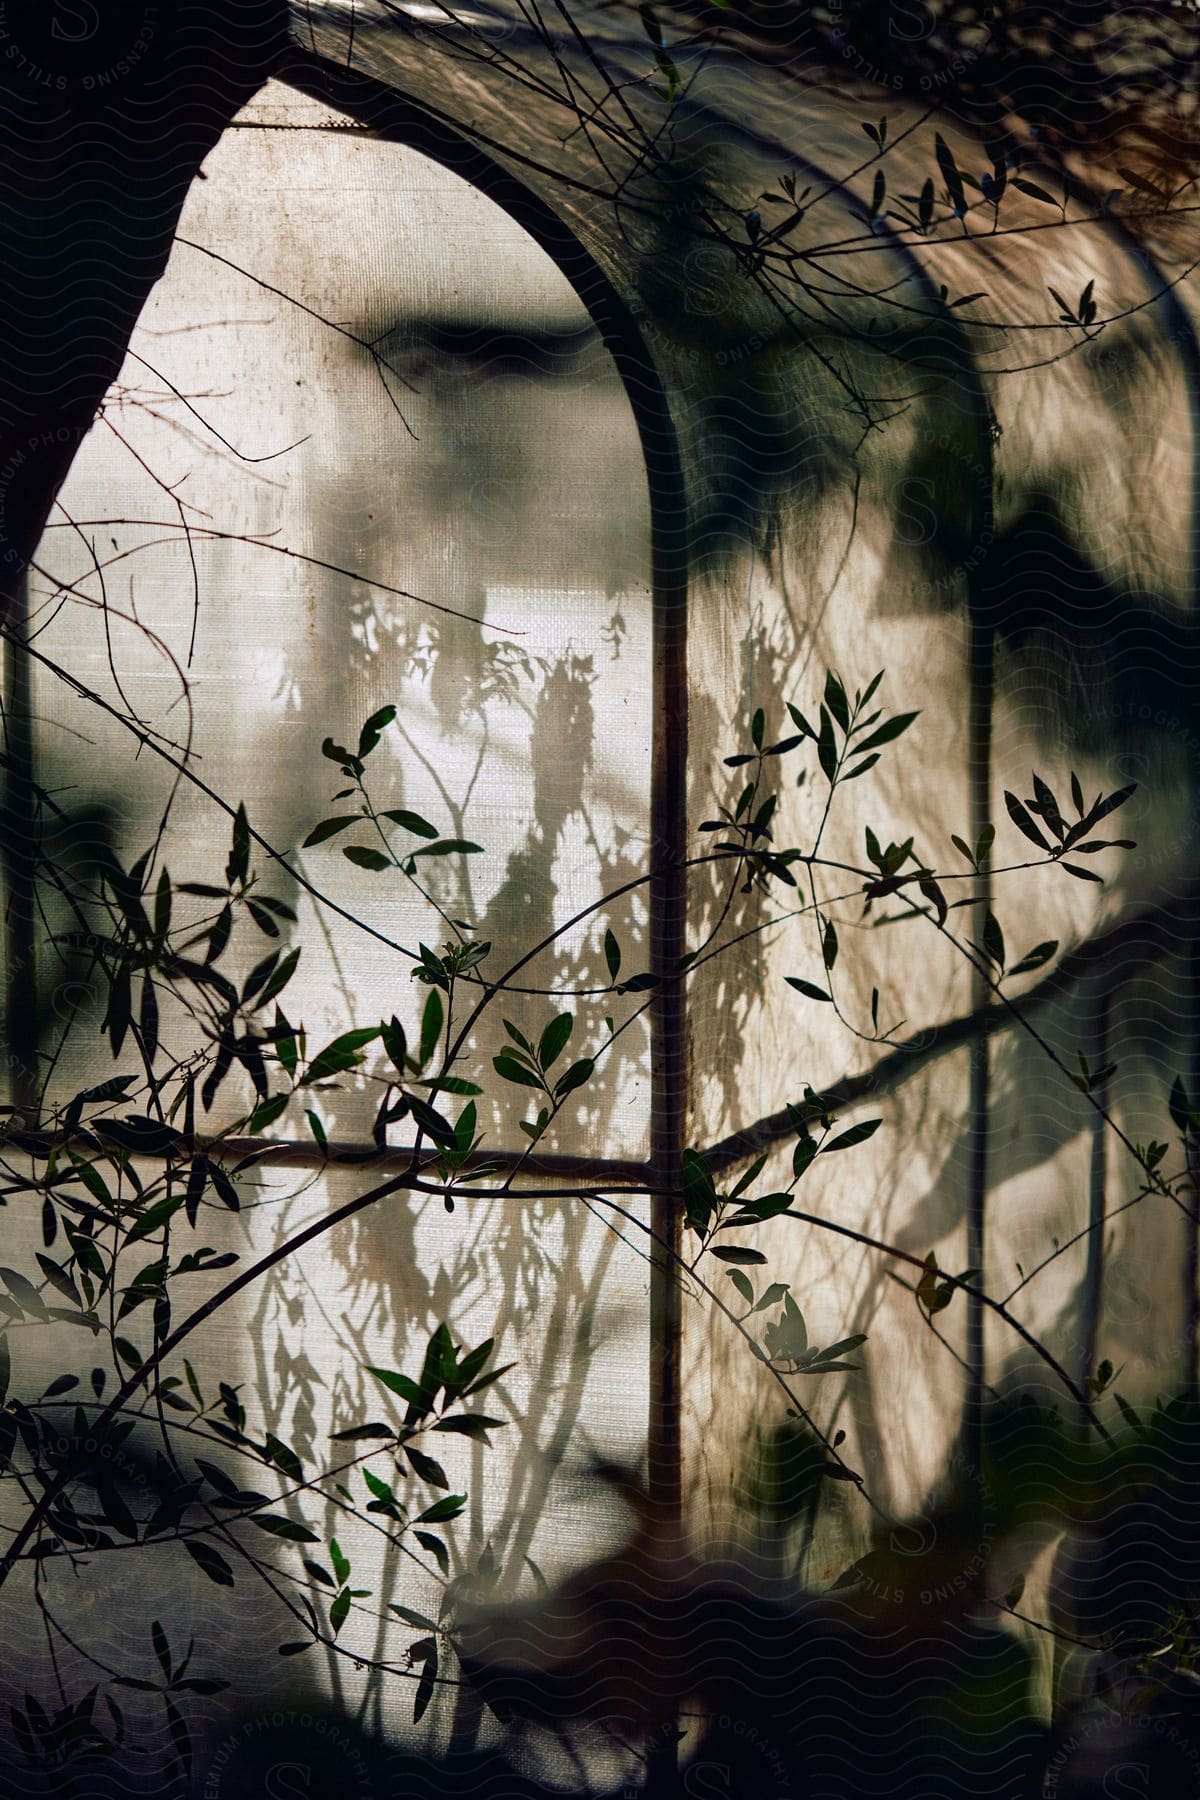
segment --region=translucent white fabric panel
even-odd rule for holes
[[[405,1675],[405,1650],[423,1634],[390,1610],[395,1603],[436,1618],[446,1580],[478,1571],[489,1547],[497,1594],[534,1594],[540,1570],[548,1581],[619,1540],[625,1522],[592,1471],[594,1460],[634,1464],[641,1454],[646,1410],[646,1240],[638,1201],[625,1221],[601,1205],[558,1198],[525,1181],[521,1198],[465,1201],[449,1216],[438,1197],[393,1194],[290,1255],[196,1329],[162,1370],[179,1404],[166,1413],[173,1452],[189,1477],[195,1457],[224,1469],[239,1488],[267,1496],[265,1511],[316,1531],[320,1542],[281,1544],[249,1526],[238,1527],[248,1549],[276,1563],[275,1598],[224,1538],[235,1585],[214,1587],[173,1537],[91,1557],[82,1583],[64,1553],[40,1563],[46,1600],[83,1651],[134,1669],[144,1660],[151,1618],[167,1621],[172,1643],[196,1635],[196,1671],[231,1683],[227,1697],[197,1699],[188,1719],[197,1737],[227,1714],[338,1694],[391,1736],[444,1743],[455,1711],[456,1687],[440,1690],[420,1734],[411,1728],[414,1679]],[[403,1424],[406,1406],[368,1371],[372,1366],[418,1378],[429,1337],[443,1323],[464,1350],[496,1340],[487,1368],[506,1369],[497,1382],[458,1409],[502,1420],[486,1447],[464,1436],[426,1432],[416,1444],[442,1465],[452,1493],[468,1496],[463,1514],[437,1530],[449,1552],[448,1576],[413,1535],[363,1511],[373,1496],[363,1470],[390,1486],[414,1518],[445,1494],[370,1441],[332,1442],[330,1433],[373,1421]],[[195,1235],[177,1229],[174,1247],[203,1243],[239,1256],[235,1274],[381,1182],[380,1174],[261,1166],[240,1176],[241,1214],[204,1203]],[[351,1561],[360,1597],[338,1635],[340,1655],[315,1647],[298,1660],[279,1657],[277,1645],[305,1637],[302,1594],[314,1601],[326,1632],[329,1591],[304,1568],[304,1557],[331,1568],[330,1537]],[[86,1372],[96,1357],[86,1333],[51,1327],[23,1333],[13,1352],[15,1390],[35,1395],[38,1370]],[[153,1400],[112,1466],[116,1484],[137,1516],[145,1516],[159,1438]],[[298,1456],[309,1489],[230,1444],[221,1382],[243,1405],[245,1437],[259,1446],[270,1431]],[[181,1276],[172,1291],[176,1327],[231,1277],[228,1269],[215,1276]],[[6,1679],[34,1692],[39,1644],[5,1658]],[[19,1578],[6,1596],[5,1639],[31,1599]],[[149,1346],[148,1314],[139,1310],[119,1327],[143,1351]],[[139,1714],[135,1698],[129,1724],[152,1739],[160,1720]],[[389,1670],[370,1676],[355,1665],[356,1654],[383,1661]],[[74,1397],[44,1405],[61,1407],[67,1430]],[[183,1367],[185,1355],[194,1372],[204,1412]]]
[[[780,798],[771,826],[773,848],[817,849],[824,867],[796,866],[794,889],[775,879],[769,896],[740,894],[727,871],[701,871],[693,880],[692,943],[708,937],[732,888],[731,906],[715,944],[754,931],[726,956],[714,956],[689,977],[694,1076],[694,1137],[701,1145],[748,1126],[801,1095],[806,1081],[820,1088],[872,1059],[871,989],[879,988],[878,1028],[915,1028],[952,1015],[967,1005],[968,970],[928,923],[885,923],[908,909],[903,897],[879,900],[864,913],[865,827],[871,827],[882,846],[914,836],[915,852],[934,868],[946,866],[950,831],[967,832],[968,796],[965,762],[966,630],[960,614],[931,613],[920,597],[930,558],[896,531],[896,483],[919,427],[903,419],[862,446],[854,468],[852,425],[813,358],[798,353],[789,377],[805,404],[794,423],[796,466],[813,465],[807,493],[789,502],[770,554],[734,549],[718,593],[714,577],[692,604],[689,656],[692,828],[735,804],[754,764],[728,769],[725,757],[750,751],[750,716],[763,709],[766,744],[797,735],[788,701],[816,725],[828,670],[838,670],[852,700],[881,669],[884,677],[863,717],[920,711],[918,720],[862,777],[838,790],[826,820],[829,786],[811,740],[765,763],[755,804],[774,790]],[[838,960],[827,978],[813,895],[839,935]],[[804,997],[785,984],[791,976],[833,992],[839,1008]],[[718,833],[695,840],[698,849],[730,838]]]
[[[882,1114],[885,1124],[870,1142],[815,1162],[798,1185],[794,1204],[817,1222],[780,1218],[748,1230],[721,1232],[722,1244],[754,1246],[767,1262],[741,1270],[760,1299],[774,1282],[787,1283],[805,1318],[810,1346],[825,1346],[862,1331],[868,1340],[852,1357],[855,1373],[789,1377],[792,1393],[827,1437],[846,1431],[840,1452],[889,1519],[912,1516],[928,1505],[943,1481],[962,1416],[965,1306],[958,1297],[935,1320],[940,1344],[909,1290],[919,1273],[884,1251],[841,1234],[856,1231],[920,1261],[932,1250],[941,1268],[959,1273],[968,1259],[961,1207],[967,1179],[967,1059],[961,1050],[939,1059],[886,1097],[846,1112],[842,1126]],[[1182,1278],[1184,1219],[1167,1198],[1137,1200],[1136,1165],[1111,1151],[1102,1320],[1088,1371],[1081,1300],[1086,1267],[1091,1108],[1068,1083],[1048,1083],[1044,1052],[1017,1034],[997,1041],[993,1059],[990,1188],[986,1248],[989,1293],[1079,1382],[1105,1358],[1119,1371],[1118,1390],[1135,1405],[1150,1404],[1180,1378],[1184,1351]],[[790,1397],[748,1347],[735,1318],[762,1344],[766,1327],[779,1319],[779,1302],[752,1317],[718,1260],[704,1255],[684,1314],[686,1446],[690,1504],[698,1529],[720,1536],[739,1531],[760,1542],[769,1529],[744,1502],[756,1433],[782,1424]],[[1162,1061],[1146,1053],[1147,993],[1127,989],[1113,1010],[1113,1042],[1122,1064],[1111,1096],[1115,1121],[1133,1140],[1145,1142],[1162,1116],[1152,1100]],[[879,1519],[848,1485],[824,1484],[821,1523],[808,1551],[807,1580],[824,1587],[860,1552]],[[1006,1320],[990,1312],[985,1317],[988,1380],[999,1393],[1031,1395],[1068,1413],[1071,1399],[1055,1372]],[[789,1184],[793,1140],[775,1146],[752,1191],[765,1194]],[[1080,1020],[1068,1013],[1049,1022],[1048,1039],[1058,1055],[1073,1055]],[[717,1186],[732,1186],[744,1163],[725,1170]],[[803,1532],[784,1534],[792,1555],[803,1546]],[[704,1297],[702,1282],[718,1297],[733,1319]]]
[[[917,1324],[915,1302],[889,1279],[888,1269],[907,1274],[894,1260],[818,1224],[783,1218],[751,1230],[722,1231],[719,1243],[751,1246],[765,1254],[766,1264],[746,1268],[758,1300],[774,1283],[785,1283],[804,1316],[811,1346],[827,1346],[864,1331],[869,1342],[850,1359],[862,1372],[789,1378],[788,1385],[825,1435],[847,1431],[842,1453],[851,1468],[864,1472],[872,1496],[895,1516],[917,1507],[957,1426],[960,1373],[947,1353]],[[796,1188],[795,1207],[844,1231],[856,1231],[920,1256],[935,1247],[944,1266],[962,1268],[963,1248],[959,1210],[939,1207],[938,1196],[958,1197],[964,1173],[959,1135],[966,1094],[965,1065],[961,1056],[949,1058],[884,1102],[845,1113],[843,1127],[886,1111],[888,1124],[868,1143],[816,1161]],[[719,1536],[731,1528],[761,1532],[751,1510],[731,1506],[751,1467],[754,1433],[782,1423],[790,1399],[732,1321],[700,1302],[685,1308],[685,1378],[692,1499],[698,1518]],[[856,1555],[873,1520],[851,1489],[829,1482],[823,1495],[824,1519],[807,1578],[823,1587]],[[738,1320],[748,1313],[724,1265],[705,1255],[696,1271]],[[791,1179],[794,1138],[774,1146],[753,1193],[784,1189]],[[779,1317],[779,1301],[744,1322],[756,1342]],[[726,1172],[718,1186],[732,1185],[744,1164]],[[954,1342],[962,1319],[947,1326]],[[731,1490],[727,1470],[742,1474]]]
[[[646,1405],[644,1232],[598,1207],[537,1195],[537,1184],[524,1183],[525,1198],[466,1201],[449,1217],[437,1198],[392,1196],[296,1254],[253,1291],[239,1315],[243,1348],[237,1380],[309,1468],[360,1459],[370,1444],[330,1444],[328,1432],[369,1421],[403,1419],[404,1409],[368,1371],[368,1365],[418,1376],[428,1337],[442,1322],[465,1349],[495,1339],[490,1367],[513,1366],[466,1409],[504,1420],[487,1447],[450,1434],[425,1435],[420,1445],[443,1465],[452,1492],[469,1496],[463,1517],[445,1529],[453,1574],[471,1573],[490,1545],[501,1592],[535,1591],[529,1557],[550,1580],[588,1557],[620,1528],[604,1490],[590,1475],[592,1459],[631,1462],[641,1454]],[[347,1648],[398,1662],[414,1631],[386,1611],[392,1601],[436,1617],[444,1579],[433,1557],[407,1537],[404,1555],[388,1548],[382,1532],[353,1525],[335,1499],[323,1520],[373,1595],[342,1633]],[[265,1174],[253,1234],[256,1249],[282,1240],[379,1180],[364,1172],[305,1184],[295,1169]],[[414,1515],[443,1493],[377,1454],[364,1465],[395,1488]],[[378,1713],[393,1729],[407,1721],[410,1696],[403,1681],[377,1683]],[[197,1368],[216,1376],[231,1354],[227,1324],[197,1340]],[[360,1467],[342,1477],[362,1505],[371,1497]],[[329,1658],[328,1680],[356,1685],[347,1661]],[[453,1691],[431,1721],[437,1731],[448,1728]],[[321,1510],[303,1501],[297,1517]]]
[[[722,757],[749,750],[749,717],[763,707],[766,744],[794,732],[786,700],[816,722],[826,668],[838,669],[851,693],[886,667],[874,706],[921,715],[863,778],[837,796],[821,839],[822,856],[866,870],[865,827],[958,877],[943,884],[950,902],[969,894],[968,866],[950,836],[969,837],[967,606],[989,557],[997,641],[992,760],[994,902],[1008,965],[1053,939],[1043,969],[1004,981],[1012,999],[1035,992],[1055,957],[1176,890],[1194,856],[1196,763],[1176,645],[1186,605],[1190,438],[1175,351],[1117,326],[1110,350],[1164,426],[1136,428],[1123,398],[1084,356],[988,388],[1005,424],[985,447],[970,390],[933,382],[859,447],[846,401],[809,351],[797,351],[786,376],[769,349],[718,375],[725,406],[707,442],[719,493],[731,495],[739,445],[725,418],[759,421],[760,444],[742,424],[742,451],[790,448],[792,477],[766,548],[750,549],[747,522],[708,593],[692,607],[692,830],[737,797],[754,764],[727,770]],[[884,923],[907,909],[896,896],[862,907],[862,874],[816,872],[839,942],[835,967],[826,970],[816,921],[785,916],[812,903],[802,867],[797,892],[774,883],[770,902],[710,873],[694,877],[690,948],[702,943],[730,897],[722,935],[744,939],[688,976],[693,1085],[688,1140],[700,1150],[844,1076],[861,1077],[891,1053],[887,1039],[873,1043],[872,988],[879,990],[878,1028],[900,1043],[971,1013],[970,966],[925,919]],[[1110,1219],[1100,1341],[1087,1344],[1083,1285],[1088,1243],[1054,1254],[1087,1227],[1094,1112],[1075,1084],[1081,1050],[1098,1066],[1087,986],[1062,993],[1033,1017],[1048,1050],[1014,1025],[991,1041],[987,1286],[1047,1343],[1075,1379],[1109,1358],[1132,1390],[1153,1396],[1182,1369],[1182,1224],[1167,1201]],[[846,1378],[844,1399],[813,1381],[821,1424],[845,1425],[881,1502],[900,1511],[916,1506],[942,1463],[961,1416],[960,1372],[924,1334],[913,1301],[886,1278],[887,1259],[835,1236],[781,1223],[747,1237],[770,1258],[755,1280],[789,1280],[819,1342],[866,1330],[865,1374]],[[842,1125],[881,1115],[878,1135],[805,1176],[798,1205],[955,1271],[965,1267],[970,1125],[966,1063],[961,1053],[845,1112]],[[1115,1121],[1134,1143],[1166,1135],[1165,1088],[1186,1063],[1177,962],[1109,959],[1115,978],[1109,1039]],[[688,1449],[696,1507],[719,1523],[754,1408],[779,1418],[782,1401],[734,1333],[697,1305],[686,1310],[689,1400],[699,1409]],[[1137,838],[1138,848],[1084,859],[1105,885],[1022,866],[1035,854],[1010,819],[1002,793],[1030,794],[1036,768],[1069,808],[1069,771],[1077,770],[1088,802],[1138,780],[1140,792],[1096,834]],[[775,845],[810,848],[829,792],[811,741],[763,770],[782,797],[772,827]],[[1053,1378],[1010,1331],[989,1317],[987,1378],[1052,1396]],[[1138,1191],[1138,1167],[1111,1135],[1107,1200],[1112,1215]],[[868,1514],[834,1494],[849,1523],[814,1576],[836,1573]],[[789,1159],[776,1155],[754,1186],[760,1194],[788,1185]],[[981,940],[982,915],[964,909],[947,922],[966,944]],[[778,393],[788,377],[799,400],[785,436]],[[855,366],[839,351],[862,387],[884,385],[877,365]],[[795,976],[833,995],[837,1007],[787,987]],[[1131,299],[1141,278],[1131,264],[1121,270]],[[961,1352],[962,1313],[944,1322]],[[996,528],[983,525],[995,480]]]
[[[276,91],[222,140],[189,201],[172,261],[140,325],[126,369],[74,470],[44,545],[35,601],[36,649],[190,758],[191,770],[231,804],[246,799],[252,826],[350,916],[316,918],[296,882],[255,848],[263,890],[301,909],[292,939],[305,947],[286,1005],[315,1048],[338,1031],[396,1013],[412,1034],[423,998],[391,944],[440,946],[450,929],[401,876],[370,873],[342,857],[343,845],[379,845],[367,828],[296,854],[314,824],[358,806],[330,800],[346,783],[320,749],[326,736],[354,747],[362,720],[387,703],[399,712],[367,768],[373,803],[418,813],[446,837],[484,847],[417,865],[433,898],[494,945],[491,976],[644,866],[647,833],[650,683],[645,480],[632,416],[610,360],[565,279],[507,217],[456,178],[411,152],[318,122],[304,128]],[[159,860],[176,880],[222,880],[231,820],[136,740],[44,670],[37,675],[41,778],[130,862],[148,846],[169,798],[170,817]],[[639,1154],[646,1130],[645,1040],[639,1026],[622,1037],[569,1121],[572,1150]],[[611,922],[636,958],[644,907],[629,899],[610,918],[592,915],[523,975],[534,988],[606,985],[600,941]],[[323,1102],[330,1136],[365,1135],[373,1110],[344,1091]],[[517,997],[494,1008],[538,1031],[558,1005],[551,996]],[[91,1075],[90,1031],[75,1032],[62,1083]],[[576,1055],[607,1040],[600,1001],[576,1025]],[[484,1118],[491,1132],[520,1145],[515,1102]],[[487,1076],[503,1029],[489,1016],[477,1045]],[[250,928],[241,948],[251,961],[269,946]],[[396,826],[398,850],[424,841]]]

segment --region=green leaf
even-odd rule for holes
[[[738,1269],[734,1268],[727,1271],[728,1277],[738,1293],[749,1306],[754,1304],[754,1289],[750,1279]]]
[[[560,1015],[554,1019],[545,1027],[538,1044],[537,1056],[538,1064],[543,1072],[547,1071],[562,1053],[572,1033],[575,1018],[568,1012]]]
[[[832,719],[823,704],[820,710],[820,731],[818,737],[818,762],[827,779],[832,783],[837,773],[838,757]]]
[[[505,1421],[484,1415],[474,1414],[463,1414],[441,1419],[432,1427],[434,1431],[463,1435],[473,1440],[488,1443],[488,1431],[503,1428]]]
[[[139,1218],[134,1220],[126,1236],[126,1244],[139,1244],[140,1240],[166,1225],[167,1220],[184,1204],[185,1197],[180,1193],[169,1193],[164,1201],[159,1201],[153,1206],[149,1206]]]
[[[171,883],[166,868],[160,872],[155,895],[154,918],[154,936],[160,944],[164,943],[169,933],[172,907]]]
[[[1013,186],[1023,193],[1047,205],[1054,206],[1058,204],[1046,190],[1025,178],[1013,177]]]
[[[800,1136],[793,1150],[792,1164],[794,1177],[798,1179],[804,1174],[818,1153],[818,1145],[812,1136]]]
[[[420,1515],[418,1522],[427,1524],[444,1522],[459,1516],[466,1503],[467,1496],[451,1494],[436,1502]],[[424,1543],[425,1534],[418,1533],[418,1538]]]
[[[1060,866],[1070,874],[1078,879],[1102,884],[1102,877],[1094,871],[1086,868],[1063,861]]]
[[[269,979],[275,968],[281,953],[276,949],[270,953],[255,966],[247,977],[242,990],[241,1000],[243,1005],[253,998]]]
[[[377,745],[382,732],[396,717],[396,706],[386,705],[371,715],[361,728],[357,754],[359,759],[365,758]]]
[[[1025,976],[1033,968],[1042,968],[1052,957],[1058,948],[1058,938],[1047,938],[1044,943],[1036,943],[1032,950],[1027,950],[1019,963],[1013,963],[1013,967],[1009,968],[1009,976]]]
[[[418,1081],[414,1085],[427,1088],[434,1093],[443,1092],[465,1097],[477,1097],[484,1091],[478,1084],[456,1076],[444,1075],[439,1077]]]
[[[302,849],[316,846],[337,835],[352,825],[362,824],[362,814],[330,816],[312,829],[301,845]]]
[[[923,1306],[928,1311],[932,1306],[938,1290],[938,1266],[935,1252],[930,1251],[924,1260],[924,1270],[916,1286],[915,1295],[919,1305]]]
[[[573,1064],[555,1084],[554,1093],[556,1100],[562,1100],[566,1095],[584,1085],[590,1078],[594,1070],[594,1061],[590,1058],[583,1058]]]
[[[435,1142],[446,1148],[458,1149],[455,1129],[436,1109],[409,1092],[406,1096],[409,1111],[416,1122]]]
[[[435,1557],[444,1576],[449,1577],[450,1567],[448,1552],[445,1543],[432,1532],[417,1530],[415,1534],[417,1541],[429,1552]]]
[[[298,1482],[303,1481],[303,1472],[300,1460],[292,1449],[272,1434],[268,1433],[265,1440],[267,1454],[280,1470],[291,1479]]]
[[[827,971],[832,971],[837,960],[839,945],[836,929],[832,921],[826,920],[822,940],[822,952],[824,964]]]
[[[931,879],[923,879],[918,882],[919,890],[925,899],[934,907],[939,927],[944,926],[947,918],[949,909],[943,892],[938,883]]]
[[[265,896],[258,896],[256,902],[259,907],[291,923],[296,923],[297,916],[293,908],[288,904],[273,897]]]
[[[167,1641],[167,1634],[156,1619],[149,1629],[149,1642],[154,1644],[158,1665],[168,1680],[174,1675],[171,1666],[171,1646]]]
[[[75,1096],[75,1103],[84,1104],[101,1103],[124,1097],[126,1092],[138,1078],[132,1074],[110,1078],[96,1086],[85,1089]]]
[[[330,737],[326,737],[322,744],[322,756],[349,770],[353,770],[357,766],[361,769],[357,758],[350,753],[345,747],[338,744]]]
[[[295,971],[302,951],[297,947],[285,955],[259,995],[257,1005],[261,1006],[274,999],[287,985]],[[295,1058],[293,1053],[292,1065],[294,1069]]]
[[[389,1506],[397,1505],[396,1497],[392,1488],[371,1470],[364,1468],[363,1473],[365,1484],[375,1499]],[[345,1575],[338,1578],[345,1581]]]
[[[532,1058],[534,1054],[533,1045],[511,1021],[504,1019],[503,1024],[505,1030],[513,1041]]]
[[[1120,1394],[1113,1394],[1116,1404],[1126,1422],[1139,1437],[1145,1437],[1145,1430],[1136,1412]]]
[[[257,1106],[251,1116],[248,1127],[249,1134],[254,1135],[265,1130],[281,1116],[288,1104],[291,1095],[284,1094],[274,1096]]]
[[[785,1192],[778,1192],[746,1202],[736,1220],[729,1223],[762,1222],[770,1218],[779,1216],[792,1206],[792,1196]]]
[[[474,1142],[477,1123],[477,1108],[472,1100],[462,1111],[454,1126],[457,1151],[462,1154],[468,1154]]]
[[[539,1076],[505,1050],[493,1057],[493,1067],[502,1078],[514,1084],[541,1090],[544,1086]]]
[[[381,1026],[350,1030],[332,1041],[311,1062],[300,1084],[309,1085],[361,1064],[363,1058],[357,1052],[380,1036]]]
[[[787,984],[806,997],[818,1001],[832,1003],[830,994],[811,983],[799,978],[785,977]]]
[[[681,1160],[682,1180],[685,1214],[688,1225],[702,1236],[706,1233],[717,1199],[713,1175],[702,1154],[690,1149],[684,1149]]]
[[[445,1489],[449,1488],[449,1481],[441,1465],[432,1457],[410,1445],[404,1445],[404,1453],[416,1474],[431,1485]],[[423,1514],[422,1518],[429,1516]]]
[[[342,852],[343,856],[357,866],[376,872],[382,871],[392,866],[389,857],[380,851],[364,846],[353,845],[343,847]]]
[[[113,1202],[111,1194],[97,1166],[80,1157],[74,1151],[68,1151],[70,1161],[78,1173],[83,1184],[94,1199],[106,1210],[111,1210]]]
[[[389,1602],[387,1607],[405,1623],[414,1628],[436,1632],[439,1628],[436,1623],[425,1615],[414,1610],[393,1602]]]
[[[851,1147],[867,1140],[874,1135],[882,1123],[881,1117],[862,1122],[852,1127],[832,1141],[821,1145],[822,1152],[827,1153]]]
[[[954,209],[964,215],[967,209],[962,177],[959,171],[952,151],[939,132],[935,137],[935,154]]]
[[[44,1305],[36,1289],[28,1279],[17,1271],[7,1268],[0,1268],[0,1277],[22,1310],[36,1317],[45,1317]]]
[[[419,1723],[432,1699],[438,1671],[438,1654],[436,1640],[431,1638],[424,1641],[428,1648],[424,1650],[422,1672],[414,1697],[413,1724]],[[419,1650],[423,1646],[412,1646],[409,1654],[416,1658]]]
[[[833,672],[827,672],[824,693],[824,702],[830,713],[844,732],[849,728],[850,710],[846,694],[842,682]]]
[[[1004,789],[1004,798],[1007,809],[1014,823],[1026,838],[1046,853],[1050,853],[1051,845],[1033,821],[1025,807],[1014,793]]]
[[[77,1307],[82,1305],[81,1297],[72,1279],[65,1269],[46,1255],[40,1252],[35,1255],[38,1264],[46,1278],[55,1289]]]
[[[234,1574],[228,1562],[214,1547],[202,1539],[188,1538],[184,1540],[184,1548],[204,1574],[215,1584],[230,1587],[234,1586]]]
[[[131,1021],[132,1009],[130,972],[127,966],[122,967],[110,984],[107,1008],[101,1030],[109,1035],[114,1059],[118,1057]]]
[[[604,953],[610,980],[615,982],[621,965],[621,951],[618,941],[611,930],[607,928],[604,939]]]
[[[897,715],[879,727],[867,739],[855,745],[854,752],[855,756],[865,754],[895,740],[907,730],[919,715],[919,711]]]
[[[631,977],[619,986],[617,990],[619,994],[646,992],[658,986],[660,979],[656,974],[647,971]]]
[[[728,1197],[732,1200],[736,1199],[749,1188],[761,1173],[768,1159],[767,1153],[763,1153],[746,1169],[736,1184],[731,1190]]]
[[[156,1119],[145,1116],[131,1115],[122,1120],[106,1119],[93,1121],[94,1130],[101,1138],[137,1155],[159,1156],[184,1149],[184,1141],[180,1133]]]
[[[351,1572],[351,1564],[342,1551],[336,1539],[332,1539],[330,1543],[330,1553],[336,1579],[338,1586],[344,1586],[348,1580]]]
[[[386,1370],[373,1366],[368,1366],[368,1371],[388,1389],[410,1403],[419,1404],[423,1398],[422,1391],[416,1382],[403,1374]]]
[[[1086,828],[1090,829],[1102,820],[1127,802],[1137,790],[1137,783],[1132,783],[1098,803],[1087,816]]]
[[[403,1026],[394,1014],[387,1023],[381,1023],[380,1034],[384,1049],[393,1066],[401,1075],[405,1075],[407,1064],[407,1039]]]
[[[331,1601],[329,1608],[329,1619],[332,1633],[336,1637],[348,1614],[350,1603],[350,1596],[348,1592],[342,1591]]]
[[[380,816],[399,826],[417,836],[428,839],[436,839],[438,835],[437,828],[415,812],[402,809],[393,809],[383,812]]]
[[[1181,1133],[1186,1132],[1190,1125],[1191,1103],[1181,1078],[1177,1075],[1173,1081],[1168,1100],[1168,1108],[1172,1121]]]
[[[483,853],[483,846],[463,839],[443,839],[422,847],[411,853],[415,857],[440,856],[450,854],[470,854]]]
[[[226,868],[227,881],[231,884],[237,881],[244,883],[249,877],[250,835],[247,816],[244,804],[239,804],[232,829],[231,849]]]
[[[439,990],[431,987],[423,1010],[418,1053],[418,1068],[424,1069],[436,1051],[443,1025],[444,1009]]]
[[[467,1384],[473,1381],[485,1367],[494,1351],[495,1343],[494,1337],[489,1337],[463,1356],[458,1364],[457,1377],[459,1382]]]
[[[855,1350],[867,1341],[867,1333],[858,1333],[839,1341],[833,1345],[815,1352],[814,1361],[820,1363],[832,1361]]]
[[[1057,839],[1062,840],[1065,835],[1067,828],[1056,799],[1048,784],[1034,771],[1032,777],[1034,791],[1034,799],[1031,804],[1044,820]]]
[[[253,1514],[249,1521],[265,1532],[281,1540],[292,1542],[317,1543],[321,1541],[318,1535],[307,1527],[280,1515]]]
[[[1006,958],[1006,951],[1003,933],[994,913],[987,911],[985,917],[982,938],[983,948],[987,956],[999,969],[1003,970]]]
[[[762,1252],[748,1247],[738,1246],[719,1246],[711,1248],[711,1254],[722,1262],[746,1265],[757,1265],[766,1264],[767,1258]]]

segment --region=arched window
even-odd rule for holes
[[[814,1384],[833,1505],[795,1525],[804,1579],[825,1583],[862,1550],[862,1469],[874,1518],[922,1507],[961,1428],[968,1449],[989,1382],[1079,1402],[1098,1360],[1195,1358],[1197,1230],[1179,1213],[1145,1255],[1125,1206],[1140,1176],[1105,1159],[1097,1096],[1134,1144],[1195,1045],[1196,340],[1151,230],[1020,177],[1001,223],[994,175],[961,185],[980,143],[944,122],[932,150],[921,103],[896,100],[891,138],[838,86],[681,48],[686,83],[660,132],[647,127],[645,46],[609,14],[596,24],[611,90],[579,118],[593,49],[480,13],[410,5],[364,18],[318,8],[286,77],[241,115],[210,158],[123,374],[71,475],[29,585],[29,652],[8,659],[9,697],[32,693],[32,772],[63,868],[135,870],[156,907],[194,919],[185,1010],[150,972],[97,983],[93,918],[70,884],[39,891],[61,960],[46,973],[54,1093],[69,1098],[156,1040],[185,1066],[230,967],[269,1052],[232,1027],[187,1128],[239,1124],[206,1205],[213,1251],[265,1267],[191,1357],[200,1388],[227,1383],[217,1437],[255,1426],[305,1467],[399,1396],[438,1325],[465,1347],[494,1340],[508,1427],[400,1466],[405,1479],[468,1498],[457,1528],[403,1560],[327,1492],[321,1525],[379,1605],[354,1611],[322,1679],[341,1692],[347,1650],[385,1659],[453,1577],[552,1572],[594,1553],[611,1523],[587,1465],[647,1455],[649,1495],[667,1515],[723,1530],[742,1505],[753,1428],[802,1414],[779,1374],[818,1346],[867,1338],[862,1368]],[[1077,805],[1141,782],[1138,852],[1105,887],[1068,865],[1006,893],[996,875],[1053,827],[1034,767]],[[977,1295],[945,1320],[951,1363],[929,1359],[928,1255],[944,1270],[986,1271],[991,1315]],[[695,1229],[750,1169],[763,1214],[719,1243]],[[476,1732],[475,1704],[446,1690],[429,1716],[462,1745]],[[271,1643],[242,1653],[248,1680],[286,1684]],[[119,1321],[144,1349],[147,1290]],[[379,1680],[369,1698],[382,1727],[395,1700]],[[315,1522],[299,1487],[288,1517]]]

